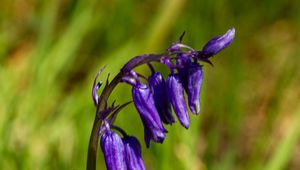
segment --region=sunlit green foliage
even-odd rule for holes
[[[29,0],[0,0],[0,163],[0,169],[10,170],[35,169],[85,169],[88,143],[95,112],[91,96],[91,88],[94,77],[102,66],[107,66],[101,78],[106,80],[106,74],[110,73],[110,79],[115,75],[126,61],[136,55],[147,53],[159,53],[166,49],[172,41],[176,41],[182,32],[186,31],[184,43],[196,48],[200,49],[204,43],[215,35],[222,34],[233,25],[236,29],[236,37],[231,46],[213,58],[214,67],[205,64],[204,70],[205,75],[201,98],[201,114],[197,116],[191,115],[190,130],[183,129],[179,123],[167,128],[169,132],[163,145],[151,143],[150,149],[146,149],[143,142],[143,155],[147,169],[226,170],[239,169],[243,170],[264,169],[272,170],[286,169],[295,170],[300,168],[300,115],[299,106],[300,88],[299,50],[300,44],[300,1],[269,0],[257,1],[219,0],[221,1],[173,0],[154,1],[122,0],[51,0],[47,1]],[[142,125],[135,109],[132,105],[122,111],[116,123],[143,141]],[[109,99],[120,104],[131,100],[129,86],[121,84]],[[104,160],[99,150],[98,161],[98,169],[104,169]],[[137,71],[149,73],[148,67],[140,67]],[[169,72],[163,68],[165,76]]]

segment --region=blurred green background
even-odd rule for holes
[[[300,1],[269,0],[259,1],[220,0],[216,1],[180,0],[109,0],[51,0],[47,1],[29,0],[0,0],[0,148],[0,169],[10,170],[65,169],[85,169],[88,143],[95,110],[91,97],[91,88],[94,77],[102,66],[107,66],[100,79],[104,80],[109,72],[111,79],[131,57],[145,53],[161,53],[186,30],[185,43],[199,50],[213,36],[225,33],[232,26],[236,28],[236,38],[230,46],[212,59],[214,67],[204,64],[205,77],[201,97],[201,114],[197,116],[191,115],[191,123],[189,131],[182,128],[177,121],[175,125],[166,127],[169,131],[163,145],[151,143],[150,149],[146,149],[143,139],[143,130],[141,122],[132,104],[120,113],[116,123],[129,133],[138,137],[142,144],[142,151],[147,169],[160,170],[261,170],[300,169],[300,87],[299,51],[300,43]],[[118,104],[131,100],[129,85],[120,84],[109,100],[116,99]],[[97,169],[105,169],[103,157],[99,149]],[[138,68],[139,72],[149,75],[148,67],[143,66]],[[167,75],[169,70],[158,65],[159,69]]]

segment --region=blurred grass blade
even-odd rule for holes
[[[285,135],[280,142],[275,151],[273,156],[267,165],[265,169],[266,170],[280,170],[285,169],[290,159],[293,154],[293,150],[299,140],[300,134],[300,105],[297,111],[296,111],[294,115],[296,117],[292,120],[294,120],[291,124],[290,128],[287,131]]]
[[[163,41],[170,31],[170,30],[174,25],[176,22],[176,20],[184,6],[186,0],[165,0],[158,11],[158,14],[155,19],[152,23],[148,35],[147,34],[146,50],[155,50],[159,48],[161,44],[159,43]]]

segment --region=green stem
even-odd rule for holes
[[[97,115],[96,113],[95,117],[91,134],[89,144],[88,151],[87,166],[87,170],[95,170],[96,168],[96,162],[98,145],[99,135],[99,130],[102,123],[102,120],[99,120]],[[107,100],[109,96],[113,90],[117,85],[120,81],[123,75],[122,71],[121,73],[120,71],[117,76],[113,79],[111,83],[103,89],[103,93],[101,95],[99,105],[99,110],[103,110],[107,102]]]
[[[99,120],[99,119],[96,113],[95,117],[91,134],[89,143],[87,161],[87,170],[95,170],[96,168],[96,162],[98,146],[99,136],[99,131],[103,120]],[[108,98],[113,90],[121,80],[121,78],[128,72],[123,70],[118,73],[114,78],[111,83],[110,83],[104,88],[100,97],[99,106],[97,110],[97,112],[102,110],[105,109],[105,108]],[[153,61],[156,61],[163,57],[170,56],[171,54],[164,53],[162,54],[155,54],[147,55],[146,57],[142,58],[139,56],[132,59],[127,63],[131,64],[126,69],[131,70],[137,66]],[[127,66],[129,65],[125,65],[123,68]]]

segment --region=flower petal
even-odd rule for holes
[[[165,137],[165,133],[166,131],[163,126],[157,110],[155,106],[155,104],[153,96],[149,88],[144,84],[138,84],[138,85],[132,87],[132,95],[135,106],[140,115],[142,121],[144,125],[145,131],[145,142],[148,143],[147,147],[149,147],[149,142],[147,139],[151,138],[150,139],[156,142],[162,143]]]
[[[124,145],[121,138],[120,138],[118,134],[112,131],[108,130],[106,130],[101,137],[100,143],[105,160],[106,164],[107,170],[126,170],[127,168],[125,160],[125,150]]]
[[[141,154],[141,146],[139,142],[135,137],[131,136],[127,136],[123,138],[123,142],[125,147],[125,152],[126,158],[125,156],[127,167],[128,170],[145,170],[144,162],[143,162]]]
[[[184,97],[184,90],[181,82],[178,75],[176,74],[170,74],[167,79],[166,81],[167,87],[168,97],[171,103],[179,121],[180,121],[181,125],[187,129],[189,127],[190,121],[187,109],[186,104]]]
[[[162,74],[156,72],[151,75],[148,80],[150,88],[153,90],[153,94],[156,108],[157,108],[159,114],[162,121],[166,124],[171,124],[175,122],[175,120],[172,114],[171,105],[168,99],[167,93],[166,92],[166,88],[165,81],[163,78]]]

